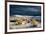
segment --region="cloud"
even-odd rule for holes
[[[37,8],[29,7],[23,8],[25,7],[19,7],[21,8],[16,8],[16,10],[23,11],[31,11],[36,12],[41,11]]]

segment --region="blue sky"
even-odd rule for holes
[[[33,16],[41,16],[41,7],[39,6],[32,6],[20,5],[10,5],[9,9],[10,7],[10,16],[15,15],[22,15]]]

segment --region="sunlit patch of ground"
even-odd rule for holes
[[[37,28],[41,27],[41,20],[40,16],[34,16],[36,17],[32,16],[26,16],[16,15],[14,16],[10,16],[10,29],[16,29],[27,28],[32,28],[36,27]]]

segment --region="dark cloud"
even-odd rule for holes
[[[40,16],[41,14],[41,7],[39,6],[27,6],[15,5],[10,5],[10,15],[25,15],[36,16]]]

